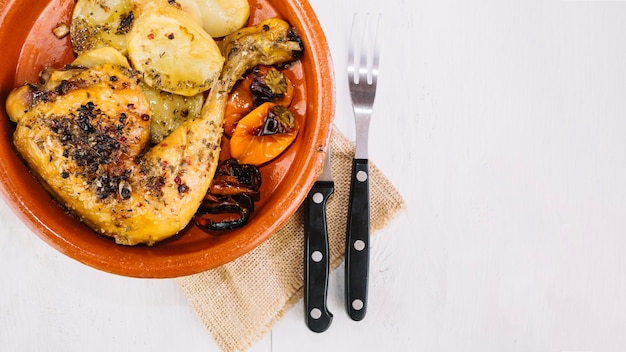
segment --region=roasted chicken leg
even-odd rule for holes
[[[157,145],[149,147],[150,106],[138,87],[139,77],[135,71],[108,64],[82,69],[50,71],[45,84],[28,84],[14,90],[7,99],[7,113],[17,125],[14,135],[14,146],[41,183],[68,209],[97,232],[114,238],[117,243],[127,245],[144,244],[151,245],[176,234],[185,228],[194,215],[211,182],[218,163],[225,106],[229,91],[247,70],[259,64],[270,65],[298,58],[303,52],[303,43],[287,23],[278,19],[270,19],[256,26],[243,29],[224,39],[220,46],[226,61],[219,79],[212,84],[200,118],[188,120]]]

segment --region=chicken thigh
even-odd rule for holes
[[[138,86],[140,78],[136,71],[109,64],[105,64],[86,69],[75,68],[48,72],[47,82],[39,85],[28,84],[15,89],[8,98],[6,107],[10,118],[18,124],[13,137],[16,149],[39,180],[64,206],[97,232],[114,238],[117,243],[127,245],[144,244],[151,245],[176,234],[187,226],[209,188],[218,163],[225,106],[229,91],[247,70],[259,64],[271,65],[301,57],[303,43],[287,22],[271,18],[256,26],[246,28],[224,39],[221,44],[222,53],[226,59],[220,78],[212,84],[200,118],[188,120],[157,145],[150,147],[150,111],[148,103]]]

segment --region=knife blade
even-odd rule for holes
[[[307,326],[311,330],[318,333],[326,331],[332,322],[333,316],[327,307],[327,298],[329,271],[329,248],[326,215],[326,202],[334,191],[334,183],[332,177],[329,148],[326,153],[324,164],[322,172],[308,194],[304,206],[304,218],[305,252],[304,262],[305,274],[305,287],[304,302]]]

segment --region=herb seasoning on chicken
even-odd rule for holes
[[[7,113],[17,125],[14,135],[15,147],[37,177],[60,202],[96,231],[115,238],[117,243],[128,245],[143,244],[151,245],[174,235],[185,228],[194,215],[211,184],[218,163],[225,107],[229,92],[237,80],[248,70],[260,64],[270,65],[301,57],[302,43],[288,23],[278,19],[270,19],[257,26],[244,29],[224,39],[220,48],[227,59],[219,78],[213,82],[200,116],[186,121],[158,144],[150,148],[150,105],[139,87],[139,79],[135,71],[117,65],[103,64],[85,69],[75,68],[47,72],[43,83],[38,85],[27,84],[12,91],[7,100]]]

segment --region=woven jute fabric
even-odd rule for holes
[[[303,213],[302,206],[276,233],[255,249],[240,258],[215,269],[178,279],[178,283],[209,333],[220,348],[225,352],[244,351],[264,337],[271,329],[275,322],[303,296],[304,278],[303,274],[304,246]],[[331,140],[331,157],[335,191],[327,203],[327,215],[330,257],[330,270],[335,269],[344,259],[348,201],[354,144],[334,128]],[[372,234],[389,223],[405,204],[399,192],[370,160],[369,166],[370,172],[371,219],[370,224]]]

